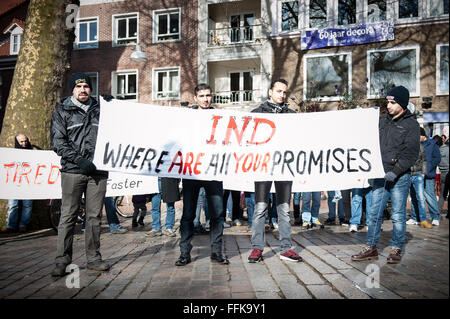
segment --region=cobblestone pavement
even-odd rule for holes
[[[42,231],[32,236],[0,239],[3,243],[0,247],[0,299],[18,298],[107,299],[113,298],[152,299],[356,299],[449,298],[449,224],[445,217],[441,215],[441,225],[426,230],[414,225],[407,225],[407,237],[406,250],[401,263],[397,265],[386,264],[392,228],[391,220],[384,221],[379,246],[380,257],[378,261],[369,262],[351,262],[350,256],[358,252],[365,241],[366,230],[351,234],[346,227],[336,225],[318,229],[303,230],[298,226],[292,226],[293,249],[303,257],[304,261],[300,263],[280,261],[278,235],[276,231],[267,232],[263,263],[251,264],[246,262],[251,250],[251,233],[246,231],[246,225],[224,229],[224,250],[230,261],[229,266],[210,263],[209,235],[198,235],[193,239],[192,262],[183,268],[173,265],[179,254],[179,231],[176,237],[161,236],[149,239],[144,236],[144,231],[151,229],[151,216],[147,214],[145,229],[119,234],[110,234],[105,219],[102,226],[101,250],[102,258],[112,266],[109,272],[101,273],[87,269],[84,251],[84,236],[78,225],[74,241],[73,263],[79,267],[80,280],[78,288],[67,288],[66,277],[54,279],[50,275],[54,263],[57,236],[53,230]],[[327,219],[326,205],[321,206],[320,220]],[[177,229],[181,215],[181,206],[177,203],[176,224]],[[123,225],[131,229],[131,219],[121,219]]]

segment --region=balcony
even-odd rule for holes
[[[261,36],[261,25],[253,25],[251,26],[237,27],[233,27],[210,29],[208,32],[208,46],[213,47],[232,46],[237,45],[261,43],[260,34]]]
[[[220,104],[224,104],[245,103],[251,103],[255,102],[255,95],[259,92],[256,92],[260,90],[243,90],[239,91],[222,91],[216,92],[213,99],[213,103]]]

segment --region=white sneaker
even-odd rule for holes
[[[350,225],[349,231],[352,232],[357,232],[358,228],[357,230],[357,225]]]
[[[279,229],[278,223],[274,222],[273,225],[274,229],[277,230]]]
[[[440,221],[438,220],[432,220],[432,225],[437,226],[441,225],[440,224]]]
[[[405,223],[408,225],[418,225],[419,223],[411,218],[412,219],[410,219]]]
[[[226,222],[224,222],[223,225],[224,228],[230,228],[231,227],[230,224],[229,224]]]
[[[239,219],[235,219],[234,222],[235,226],[242,226],[242,224],[240,220]]]

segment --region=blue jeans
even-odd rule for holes
[[[180,240],[180,250],[182,254],[189,254],[193,247],[191,243],[194,235],[194,222],[199,192],[201,187],[204,187],[208,204],[208,212],[210,216],[210,231],[211,253],[222,253],[224,215],[223,208],[223,186],[222,182],[216,181],[209,181],[182,179],[183,195],[183,212],[180,224],[181,237]]]
[[[388,200],[391,196],[392,212],[391,218],[393,226],[391,246],[403,250],[406,234],[406,203],[411,183],[410,174],[404,174],[398,178],[395,182],[387,182],[383,179],[374,179],[371,207],[369,211],[369,225],[366,240],[366,244],[369,246],[377,246],[381,232],[382,216]]]
[[[419,212],[419,221],[421,222],[427,220],[426,207],[425,203],[424,180],[424,176],[421,174],[417,175],[411,176],[411,185],[410,189],[411,201],[411,219],[417,222],[417,212]]]
[[[293,208],[294,218],[297,219],[300,217],[300,205],[301,193],[299,192],[297,192],[293,194]]]
[[[248,227],[251,228],[252,228],[252,222],[254,213],[255,205],[255,197],[254,193],[246,192],[245,193],[245,200],[247,208],[248,223]]]
[[[161,225],[161,181],[162,180],[158,179],[159,193],[151,194],[151,201],[152,205],[151,206],[152,226],[152,230],[160,231],[162,226]],[[165,229],[168,230],[173,228],[175,223],[175,203],[166,203],[167,212],[166,215]]]
[[[7,228],[12,229],[17,229],[18,216],[19,200],[11,199],[8,202],[8,213]],[[32,207],[32,200],[22,200],[22,211],[21,218],[19,222],[19,227],[26,227],[29,223],[31,219]]]
[[[327,192],[328,196],[328,203],[329,211],[328,216],[330,220],[335,220],[336,214],[336,204],[333,200],[335,195],[335,191],[329,191]],[[343,202],[342,200],[338,200],[338,218],[341,219],[345,219],[345,214],[343,206]]]
[[[203,208],[205,214],[205,218],[206,222],[208,222],[210,218],[208,212],[208,205],[207,207],[206,195],[205,190],[202,186],[200,189],[197,203],[196,214],[194,221],[194,228],[199,228],[200,226],[201,209]]]
[[[302,221],[310,224],[315,222],[318,220],[319,210],[320,210],[321,192],[319,191],[317,192],[303,192],[302,194],[303,198],[302,213]]]
[[[105,197],[104,201],[106,216],[110,231],[113,232],[121,228],[120,222],[117,216],[114,205],[114,201],[113,197]]]
[[[433,221],[434,220],[440,220],[439,210],[438,206],[438,202],[436,196],[434,183],[434,179],[431,179],[425,178],[425,189],[424,187],[425,195],[425,199],[428,206],[430,215]]]
[[[369,222],[369,215],[370,217],[369,211],[371,206],[373,190],[372,192],[372,187],[367,188],[356,188],[352,189],[351,212],[350,225],[358,225],[361,223],[363,198],[366,197],[366,218],[365,225],[367,226]]]

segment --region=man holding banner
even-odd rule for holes
[[[392,218],[393,227],[391,245],[391,251],[387,259],[387,263],[400,263],[406,235],[406,205],[411,183],[411,168],[419,156],[420,127],[414,115],[407,109],[409,98],[409,92],[404,86],[396,86],[387,93],[388,106],[388,116],[380,119],[379,128],[380,145],[383,166],[386,173],[384,178],[373,179],[373,190],[371,207],[368,213],[369,222],[365,248],[358,254],[351,256],[352,261],[360,261],[374,259],[378,259],[377,245],[381,232],[382,214],[390,196],[392,204]]]
[[[83,73],[74,73],[70,78],[70,86],[73,95],[64,99],[54,112],[51,121],[51,144],[53,149],[61,158],[61,177],[62,197],[61,216],[58,231],[57,253],[55,261],[56,265],[51,275],[57,277],[66,275],[66,268],[72,261],[72,254],[73,238],[77,213],[83,193],[86,199],[86,228],[85,233],[87,268],[99,271],[109,270],[110,266],[102,260],[99,250],[100,246],[100,227],[101,215],[107,184],[108,172],[98,170],[92,161],[94,156],[99,121],[100,107],[97,101],[90,96],[92,87],[89,77]]]
[[[223,185],[221,181],[206,181],[182,178],[183,194],[183,212],[180,224],[181,237],[180,242],[180,248],[181,254],[174,265],[179,266],[184,266],[191,262],[190,252],[193,248],[191,243],[194,233],[194,221],[196,214],[197,204],[200,188],[204,186],[208,207],[208,211],[210,218],[211,261],[221,264],[229,264],[228,260],[222,253],[223,221],[224,223],[223,202]],[[209,85],[202,83],[197,86],[194,91],[194,98],[201,110],[207,109],[211,109],[212,97],[212,90]]]
[[[276,196],[278,219],[278,226],[280,237],[281,246],[280,259],[290,261],[302,261],[301,257],[291,249],[291,244],[290,207],[290,201],[292,181],[275,181]],[[253,217],[252,238],[252,243],[253,249],[248,259],[250,263],[262,261],[262,254],[265,243],[265,216],[268,210],[270,189],[273,181],[263,181],[261,182],[255,182],[255,200],[256,204]],[[272,82],[269,92],[270,99],[251,112],[262,113],[296,113],[289,108],[285,102],[288,83],[283,79],[279,79]]]

